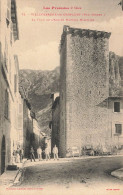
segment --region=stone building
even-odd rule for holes
[[[60,136],[59,138],[60,134],[59,136],[60,130],[60,100],[59,93],[56,93],[51,95],[52,101],[52,115],[51,130],[52,128],[51,135],[51,151],[52,151],[54,146],[56,145],[58,148],[59,150],[59,146]]]
[[[30,153],[30,149],[32,145],[36,152],[37,147],[38,148],[40,140],[40,127],[39,129],[38,121],[36,119],[35,114],[31,109],[31,105],[28,100],[27,97],[27,93],[24,88],[25,87],[20,86],[20,93],[18,105],[19,110],[18,111],[18,145],[22,148],[24,149],[24,157],[28,158]]]
[[[23,116],[23,101],[24,101],[21,93],[19,93],[18,106],[18,144],[22,149],[23,147],[23,121],[24,123]]]
[[[118,67],[114,61],[116,59],[112,58],[109,66],[109,40],[111,33],[106,32],[83,29],[72,28],[68,26],[64,26],[63,33],[61,38],[60,53],[60,139],[59,146],[60,154],[62,157],[66,156],[67,151],[72,147],[77,147],[81,148],[87,145],[90,145],[94,148],[100,146],[109,150],[114,146],[119,147],[123,144],[123,134],[122,130],[123,120],[123,103],[122,88],[119,84],[120,82],[120,73]],[[115,94],[116,82],[114,82],[114,89],[111,88],[113,84],[112,79],[113,71],[114,73],[115,80],[119,86],[119,91]]]
[[[16,40],[19,39],[18,26],[17,18],[16,1],[14,0],[3,0],[5,1],[0,0],[0,175],[4,172],[7,167],[7,165],[12,163],[13,149],[17,144],[17,125],[18,127],[17,120],[16,121],[18,106],[17,107],[18,98],[18,59],[16,55],[14,54],[13,47],[15,43]]]

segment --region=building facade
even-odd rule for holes
[[[23,103],[24,101],[22,96],[20,92],[19,94],[18,103],[18,144],[22,149],[23,147],[23,134],[24,136],[23,129],[23,121],[24,123],[23,116]]]
[[[28,100],[27,97],[27,93],[24,88],[25,87],[20,86],[20,92],[18,104],[18,139],[18,147],[19,145],[21,149],[22,147],[24,151],[24,157],[29,158],[30,158],[30,149],[32,145],[34,149],[36,154],[37,149],[40,143],[40,128],[36,119],[35,114],[31,109],[31,105]]]
[[[61,38],[60,55],[60,140],[59,144],[60,156],[65,157],[68,150],[73,147],[77,147],[81,148],[87,145],[90,145],[94,148],[100,146],[108,149],[119,144],[123,146],[123,135],[122,131],[123,119],[123,103],[122,94],[111,93],[111,87],[109,81],[109,72],[111,69],[111,67],[109,71],[109,43],[110,33],[105,32],[101,31],[97,31],[82,29],[72,28],[68,26],[64,26],[63,33]],[[112,59],[111,63],[115,68],[115,77],[120,76],[117,68],[113,64]],[[119,85],[119,90],[121,89]]]
[[[0,95],[0,148],[0,175],[4,172],[8,165],[12,163],[13,149],[16,146],[17,142],[17,120],[15,120],[15,119],[17,115],[18,106],[17,108],[18,95],[17,90],[18,92],[18,85],[17,87],[18,77],[18,61],[17,57],[14,53],[13,46],[14,48],[15,41],[19,39],[18,26],[17,18],[16,1],[14,0],[8,0],[2,1],[0,0]]]

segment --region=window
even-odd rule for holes
[[[115,133],[118,134],[122,134],[122,124],[115,124]]]
[[[9,26],[10,20],[10,11],[11,10],[7,9],[6,20],[7,28]]]
[[[114,102],[114,112],[120,112],[120,102]]]
[[[7,0],[7,9],[6,13],[7,11],[6,16],[6,18],[7,28],[10,22],[10,13],[11,5],[11,1],[9,0]]]
[[[16,94],[17,90],[17,75],[14,75],[14,91]]]
[[[8,119],[9,115],[9,100],[8,91],[6,89],[5,94],[5,103],[4,114],[7,119]]]
[[[7,71],[8,69],[7,70],[8,67],[8,62],[7,53],[4,52],[4,64],[6,68]]]
[[[5,45],[4,58],[4,62],[6,69],[7,71],[8,69],[7,70],[8,67],[8,46],[7,41],[5,36]]]

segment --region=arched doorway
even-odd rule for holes
[[[5,141],[5,136],[3,135],[1,149],[1,174],[3,174],[5,170],[5,156],[6,152]]]

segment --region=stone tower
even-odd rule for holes
[[[87,143],[95,146],[99,142],[103,142],[103,140],[107,135],[108,128],[107,115],[107,103],[104,102],[109,96],[109,74],[108,76],[109,68],[109,41],[110,33],[85,29],[72,28],[68,26],[64,26],[63,33],[61,37],[60,54],[60,148],[60,152],[61,156],[65,156],[68,149],[75,146],[79,147],[83,147]]]

